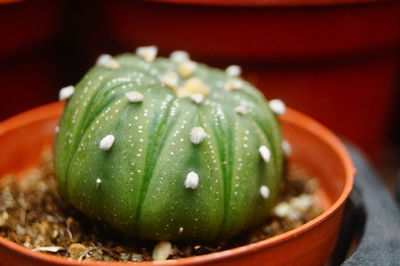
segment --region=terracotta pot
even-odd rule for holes
[[[317,196],[325,211],[321,215],[304,225],[290,231],[263,241],[233,249],[212,254],[188,258],[154,263],[150,262],[138,263],[142,265],[258,265],[269,263],[267,265],[321,265],[328,259],[334,247],[342,216],[344,203],[351,190],[355,171],[349,156],[341,143],[330,131],[306,116],[293,110],[289,110],[281,119],[285,136],[292,145],[293,152],[290,158],[290,163],[300,164],[318,179],[320,186]],[[38,165],[41,160],[42,152],[52,146],[54,131],[63,107],[62,103],[54,103],[29,111],[0,123],[0,145],[2,149],[0,156],[0,177],[8,173],[15,173],[17,178],[21,178],[25,172]],[[124,263],[77,262],[50,255],[34,252],[8,240],[0,237],[0,256],[7,265],[117,265]]]
[[[212,1],[190,0],[154,0],[146,1],[110,0],[105,2],[104,14],[111,36],[119,43],[121,51],[133,50],[138,45],[154,44],[160,47],[162,53],[166,55],[172,50],[181,49],[189,51],[195,59],[214,65],[225,66],[234,62],[242,66],[246,77],[265,93],[267,97],[278,95],[290,105],[314,117],[338,133],[352,140],[373,156],[381,145],[388,122],[388,115],[393,104],[392,98],[395,87],[400,41],[400,1],[334,0],[282,0],[220,0]]]

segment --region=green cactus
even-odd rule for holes
[[[137,55],[126,54],[115,57],[104,55],[99,58],[96,65],[84,77],[75,88],[70,86],[61,90],[60,99],[68,99],[60,124],[55,143],[55,165],[60,192],[65,199],[82,212],[107,223],[117,229],[142,239],[183,241],[190,242],[208,242],[228,238],[265,220],[278,194],[282,175],[283,159],[280,128],[272,108],[279,112],[280,102],[270,106],[260,92],[237,76],[241,70],[232,66],[225,72],[192,61],[182,52],[173,53],[171,59],[155,58],[155,49],[151,47],[137,49]]]

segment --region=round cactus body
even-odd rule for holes
[[[280,128],[274,113],[260,92],[238,77],[237,68],[228,68],[226,72],[193,62],[185,56],[174,53],[171,59],[157,58],[149,51],[138,50],[137,55],[129,54],[114,57],[103,55],[75,88],[71,86],[65,88],[59,93],[62,99],[68,99],[60,124],[55,144],[55,162],[57,178],[62,196],[80,211],[107,223],[117,229],[142,239],[165,240],[174,240],[190,242],[207,242],[228,238],[265,220],[279,191],[283,165]]]

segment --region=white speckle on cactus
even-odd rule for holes
[[[55,133],[58,133],[60,129],[59,126],[56,126],[55,129]]]
[[[147,62],[153,62],[156,57],[158,52],[158,48],[155,46],[144,46],[142,47],[138,47],[136,50],[136,54],[143,60]]]
[[[241,106],[237,106],[235,109],[235,112],[241,115],[244,115],[248,113],[246,112],[248,112],[246,107],[239,105]]]
[[[171,53],[169,58],[174,62],[178,63],[186,61],[188,61],[190,58],[189,54],[185,51],[178,50]]]
[[[143,94],[137,91],[130,91],[125,94],[129,102],[135,103],[142,102],[144,98]]]
[[[115,140],[115,138],[114,136],[110,134],[110,135],[105,136],[100,142],[99,144],[99,148],[103,150],[110,150]]]
[[[152,253],[152,257],[154,261],[161,261],[166,260],[169,256],[172,250],[172,244],[168,241],[159,241],[155,246]]]
[[[269,102],[269,105],[272,111],[277,114],[281,115],[285,113],[286,109],[286,107],[283,101],[279,99],[274,99]]]
[[[225,71],[227,75],[232,76],[239,76],[241,74],[241,70],[240,66],[236,65],[231,65],[227,67]]]
[[[283,151],[286,156],[290,156],[292,152],[292,149],[290,144],[287,140],[283,140],[282,143],[282,147]]]
[[[263,145],[260,147],[259,148],[259,152],[261,156],[265,162],[269,162],[270,160],[271,155],[270,151],[267,146]]]
[[[190,189],[196,189],[198,186],[199,181],[199,177],[198,174],[192,171],[193,172],[188,173],[185,179],[184,184],[185,188]]]
[[[116,69],[120,67],[120,65],[111,55],[107,54],[103,54],[99,56],[96,62],[97,65],[102,66],[108,69]]]
[[[195,71],[197,67],[197,63],[196,63],[192,61],[185,61],[181,63],[180,63],[178,67],[179,74],[183,77],[186,78],[192,75]]]
[[[263,198],[266,199],[269,197],[270,193],[270,191],[268,187],[264,185],[260,187],[260,193]]]
[[[179,231],[180,234],[183,233],[184,229],[185,228],[181,227],[180,226]]]
[[[193,102],[197,104],[201,103],[204,99],[204,95],[196,93],[197,94],[192,94],[190,97]]]
[[[230,79],[232,80],[228,80],[225,84],[224,90],[225,89],[227,91],[235,91],[241,89],[243,86],[243,82],[241,80],[237,79]]]
[[[59,100],[62,101],[70,98],[73,94],[75,89],[74,86],[68,86],[63,88],[62,88],[59,93]]]
[[[165,87],[172,88],[172,89],[176,88],[178,84],[179,79],[178,74],[172,71],[168,71],[161,77],[161,81]]]
[[[193,127],[190,133],[190,139],[192,143],[196,144],[200,144],[204,139],[207,135],[203,128],[201,127]]]

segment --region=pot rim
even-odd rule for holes
[[[333,6],[342,5],[363,4],[393,1],[391,0],[140,0],[146,2],[154,2],[171,4],[184,5],[214,6],[220,6],[243,7],[291,7],[314,6]]]
[[[322,214],[310,221],[296,228],[273,237],[250,244],[231,249],[209,254],[184,258],[168,260],[160,262],[154,262],[150,261],[138,263],[142,265],[202,265],[209,262],[217,262],[229,258],[233,258],[248,253],[254,253],[261,249],[279,244],[290,239],[295,238],[306,233],[325,221],[335,213],[344,203],[351,192],[356,171],[349,155],[341,141],[329,130],[311,118],[295,110],[288,108],[285,114],[281,116],[283,120],[311,132],[318,137],[337,154],[342,164],[345,171],[345,182],[344,187],[338,199],[326,210]],[[0,122],[0,136],[16,128],[29,124],[57,117],[61,115],[64,103],[62,102],[55,102],[38,107],[27,111]],[[5,238],[0,237],[0,244],[25,256],[29,256],[39,260],[50,262],[56,265],[76,265],[77,261],[53,255],[33,251]],[[127,262],[80,261],[79,265],[96,265],[103,266],[107,265],[112,266],[128,265]]]

